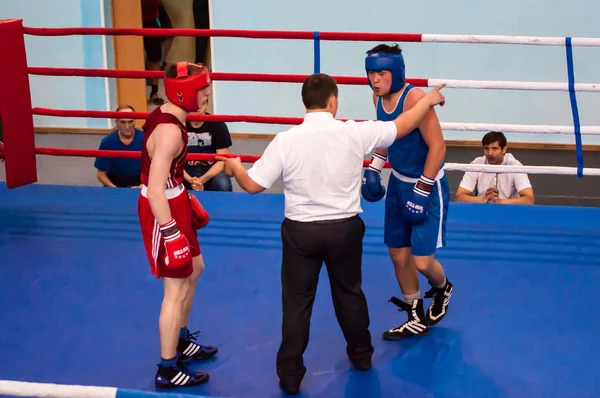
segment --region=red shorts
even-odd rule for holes
[[[158,223],[155,218],[148,200],[145,196],[146,188],[143,187],[138,199],[138,215],[145,248],[151,267],[151,272],[158,278],[164,277],[171,278],[185,278],[191,275],[193,271],[193,263],[190,259],[190,263],[183,267],[174,269],[167,267],[164,261],[165,253],[164,240],[160,232]],[[177,224],[181,234],[185,236],[188,242],[192,258],[197,256],[201,253],[196,230],[192,228],[191,207],[188,193],[183,184],[179,186],[165,190],[172,216]]]

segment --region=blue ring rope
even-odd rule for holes
[[[572,37],[566,37],[565,41],[567,61],[568,83],[571,107],[573,117],[574,129],[576,144],[577,168],[577,174],[579,178],[583,178],[583,165],[584,167],[583,157],[580,120],[576,96],[573,59],[572,41]]]
[[[314,41],[314,73],[320,73],[320,32],[316,31],[313,33]]]

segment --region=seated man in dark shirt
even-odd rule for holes
[[[106,187],[139,187],[141,184],[140,176],[141,164],[141,159],[109,158],[97,158],[95,162],[95,167],[97,170],[97,179]],[[135,127],[135,120],[127,118],[127,113],[134,112],[134,108],[128,105],[118,107],[116,112],[123,112],[123,118],[116,119],[117,129],[106,136],[101,142],[99,149],[104,150],[133,151],[141,151],[143,144],[143,132]]]
[[[213,154],[228,154],[232,143],[229,131],[226,124],[222,122],[192,122],[188,121],[186,124],[188,137],[188,154],[202,153]],[[184,183],[187,189],[213,191],[232,191],[232,183],[230,178],[224,172],[224,162],[220,161],[216,162],[212,161],[190,161],[185,164]],[[206,111],[207,103],[205,103],[196,114],[208,114]]]

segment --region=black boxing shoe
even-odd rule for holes
[[[389,301],[398,306],[400,312],[405,311],[408,313],[408,320],[404,323],[383,333],[383,338],[387,340],[400,340],[408,337],[421,336],[429,333],[429,327],[425,320],[425,316],[423,306],[423,299],[418,299],[413,301],[412,305],[405,302],[393,296]]]
[[[158,370],[155,377],[155,386],[162,389],[178,387],[189,387],[199,385],[209,381],[209,377],[208,373],[202,372],[195,372],[188,369],[182,364],[178,362],[174,365],[166,367],[159,364],[158,366]]]
[[[194,359],[203,360],[208,359],[212,357],[217,354],[218,348],[214,346],[208,345],[199,345],[194,342],[197,338],[200,333],[199,331],[192,333],[188,334],[187,339],[186,337],[180,338],[178,343],[177,350],[179,354],[179,361],[184,362]]]
[[[446,279],[446,284],[444,288],[439,288],[433,287],[423,296],[426,298],[432,298],[432,303],[426,314],[426,321],[429,326],[434,326],[442,320],[447,313],[451,296],[453,292],[453,285],[450,281]]]

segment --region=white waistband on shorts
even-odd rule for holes
[[[408,177],[397,172],[396,170],[392,169],[392,173],[395,177],[404,182],[412,183],[416,183],[419,179],[417,178]],[[445,175],[443,167],[438,173],[438,174],[435,179],[436,181],[440,179]]]
[[[165,194],[167,198],[168,199],[172,199],[178,196],[184,191],[184,187],[183,184],[181,184],[175,187],[165,189]],[[147,197],[147,193],[148,187],[144,185],[142,185],[141,191],[141,195],[145,197]]]

